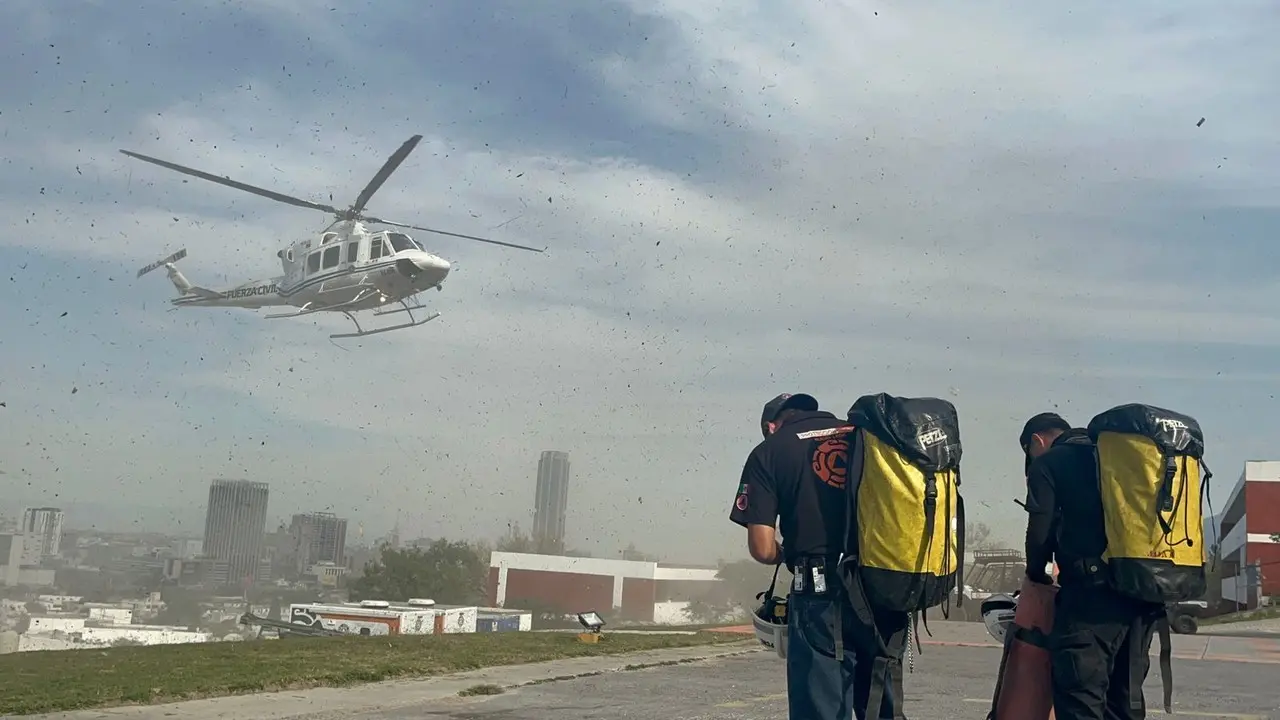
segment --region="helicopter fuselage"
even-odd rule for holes
[[[247,282],[230,289],[213,291],[191,285],[172,265],[168,265],[171,279],[181,294],[171,302],[180,307],[230,307],[252,309],[273,306],[291,306],[310,309],[337,308],[352,312],[379,307],[385,303],[399,301],[431,288],[440,288],[452,268],[447,261],[427,251],[407,234],[390,231],[370,233],[360,223],[352,222],[342,231],[323,232],[318,243],[306,239],[278,252],[285,273],[277,277]]]

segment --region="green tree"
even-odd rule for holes
[[[482,603],[486,595],[489,568],[488,557],[478,548],[468,542],[439,539],[424,547],[398,549],[384,546],[378,559],[365,564],[363,576],[352,582],[349,589],[351,600],[356,601],[368,599],[403,601],[413,598],[430,598],[439,603],[464,605]]]
[[[565,549],[563,543],[548,538],[535,538],[520,529],[519,523],[508,525],[508,533],[496,544],[496,549],[503,552],[524,553],[550,555],[565,555]]]
[[[203,619],[202,597],[191,590],[174,586],[165,586],[161,592],[161,598],[165,606],[156,616],[155,620],[157,624],[181,627],[199,627]]]
[[[630,561],[657,562],[658,560],[657,556],[652,555],[639,551],[634,544],[629,544],[622,552],[622,559]]]
[[[739,604],[726,600],[714,601],[706,599],[690,601],[684,612],[690,623],[698,625],[713,624],[728,621],[745,620],[747,616]]]
[[[516,523],[508,526],[508,531],[497,543],[496,550],[501,552],[524,553],[537,553],[537,543],[526,533],[522,531],[519,524]]]
[[[991,536],[992,532],[990,528],[987,524],[980,522],[966,523],[964,534],[965,546],[967,550],[979,550],[990,549],[993,544]]]
[[[1206,570],[1206,590],[1204,597],[1213,607],[1221,602],[1221,580],[1222,576],[1221,547],[1219,543],[1215,543],[1209,546]]]
[[[734,604],[754,609],[757,602],[756,595],[767,590],[774,572],[774,567],[761,564],[749,559],[730,562],[721,562],[717,576],[722,582],[722,589],[717,595]],[[786,596],[793,575],[783,565],[778,572],[777,584],[774,589],[775,595]],[[714,598],[708,598],[708,603],[717,604]]]

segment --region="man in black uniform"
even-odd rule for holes
[[[807,394],[782,394],[765,405],[760,425],[765,438],[747,457],[730,520],[746,529],[750,557],[767,566],[785,562],[795,575],[788,599],[787,669],[789,713],[791,720],[846,720],[852,715],[865,720],[871,682],[872,651],[867,627],[857,618],[835,571],[844,546],[846,515],[845,482],[855,471],[849,467],[851,433],[854,427],[827,412],[819,411],[816,399]],[[883,637],[906,627],[907,613],[890,613],[876,619]],[[891,720],[902,699],[895,696],[895,684],[887,682],[878,717]],[[783,542],[779,545],[774,531],[780,523]]]
[[[1026,508],[1029,515],[1026,538],[1027,576],[1037,583],[1052,584],[1045,567],[1056,558],[1060,588],[1056,598],[1054,626],[1049,639],[1052,668],[1054,714],[1060,720],[1099,720],[1142,719],[1146,714],[1142,685],[1150,668],[1149,653],[1156,624],[1164,615],[1164,606],[1141,602],[1118,594],[1107,585],[1106,566],[1101,559],[1107,544],[1094,448],[1086,430],[1072,427],[1055,413],[1043,413],[1028,419],[1019,440],[1027,460],[1027,489]]]

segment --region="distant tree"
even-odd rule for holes
[[[622,559],[631,561],[654,562],[658,562],[658,557],[639,551],[634,544],[629,544],[622,552]]]
[[[715,624],[728,621],[744,620],[748,617],[740,604],[725,600],[718,601],[704,598],[690,602],[683,611],[690,623],[701,625]]]
[[[191,590],[174,586],[165,586],[161,592],[161,598],[165,605],[157,614],[154,621],[158,624],[180,627],[199,627],[202,623],[204,611],[202,604],[203,596]]]
[[[981,550],[992,549],[995,544],[992,538],[992,532],[990,528],[986,523],[978,522],[966,523],[964,530],[964,539],[966,549],[973,550]]]
[[[432,542],[428,547],[396,549],[384,546],[379,559],[366,563],[362,577],[352,582],[349,589],[350,598],[354,601],[369,599],[404,601],[413,598],[429,598],[444,604],[471,604],[482,602],[487,593],[489,560],[482,550],[467,542],[440,539]]]
[[[1272,542],[1280,543],[1280,533],[1274,533],[1269,536]]]
[[[1209,546],[1206,571],[1206,591],[1203,598],[1210,602],[1212,607],[1221,602],[1221,579],[1222,575],[1221,548],[1220,543],[1215,543]]]
[[[723,587],[720,595],[730,603],[755,609],[756,595],[767,590],[774,572],[774,567],[761,564],[749,559],[730,562],[722,561],[717,576],[722,581]],[[785,596],[792,580],[792,575],[784,565],[778,571],[777,583],[774,591],[776,595]]]
[[[526,533],[521,530],[519,523],[515,523],[508,526],[508,532],[496,543],[496,550],[501,552],[524,553],[536,553],[538,544]]]
[[[17,634],[23,634],[27,632],[31,623],[31,615],[23,614],[17,618],[14,630]]]
[[[36,601],[28,601],[24,606],[24,608],[29,615],[33,615],[43,613],[47,610],[43,604]]]
[[[547,538],[535,538],[521,529],[517,522],[508,526],[508,531],[498,542],[494,549],[503,552],[524,553],[550,555],[565,555],[564,543]]]

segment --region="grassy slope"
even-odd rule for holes
[[[525,633],[506,632],[436,636],[400,636],[388,638],[316,638],[14,653],[0,656],[0,714],[27,714],[128,704],[143,704],[244,693],[323,686],[342,686],[396,678],[432,676],[493,666],[658,649],[741,641],[740,634],[698,633],[694,635],[612,634],[596,645],[580,643],[572,633]]]

